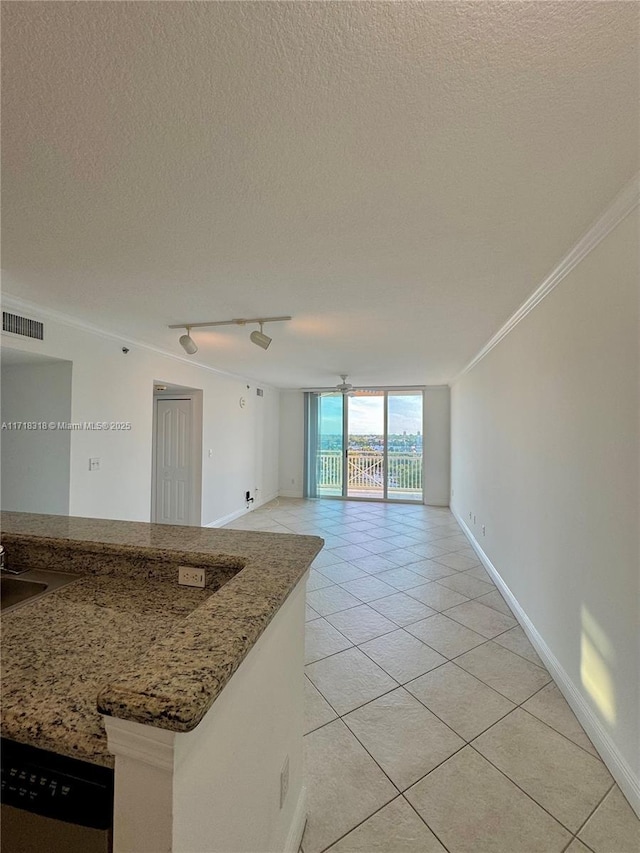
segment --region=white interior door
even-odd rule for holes
[[[192,436],[192,401],[188,399],[156,399],[156,521],[160,523],[189,525],[192,521]]]

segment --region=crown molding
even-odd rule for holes
[[[602,215],[596,220],[580,239],[533,293],[451,382],[451,387],[457,382],[479,362],[529,314],[611,231],[633,211],[640,201],[640,173],[636,173],[630,181],[625,185]]]
[[[249,381],[262,387],[274,388],[269,383],[253,378],[215,368],[194,359],[185,357],[162,348],[139,340],[117,334],[74,317],[23,299],[3,291],[1,299],[3,310],[20,311],[42,321],[47,320],[124,345],[133,346],[163,357],[172,359],[217,375],[244,382]]]

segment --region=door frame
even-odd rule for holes
[[[157,467],[157,400],[191,400],[191,492],[189,526],[202,526],[202,471],[203,461],[202,457],[203,391],[198,389],[187,389],[183,391],[172,391],[157,392],[154,387],[153,393],[152,412],[151,496],[150,517],[151,523],[158,523],[156,516],[157,509],[156,502]],[[154,381],[154,386],[158,384],[168,384]]]

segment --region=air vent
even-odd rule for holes
[[[3,311],[3,331],[39,340],[43,340],[43,323]]]
[[[259,388],[256,389],[257,395],[257,396],[262,397],[264,396],[264,392],[263,389]]]

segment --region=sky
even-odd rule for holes
[[[349,434],[372,434],[381,435],[384,430],[383,422],[384,398],[380,397],[348,397],[349,415]],[[415,434],[423,429],[422,420],[422,394],[399,396],[389,394],[389,421],[388,428],[390,434],[401,434],[405,431],[409,434]],[[340,434],[342,427],[342,402],[340,396],[322,396],[320,405],[323,418],[322,432],[326,434]]]

